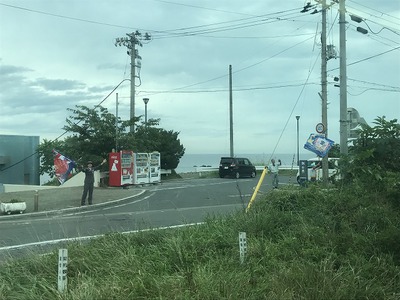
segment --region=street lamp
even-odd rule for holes
[[[149,101],[149,98],[143,98],[143,102],[145,103],[145,125],[147,128],[147,105]]]
[[[296,116],[297,124],[297,164],[299,167],[299,122],[300,116],[298,115]]]

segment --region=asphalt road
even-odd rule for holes
[[[207,215],[224,214],[246,207],[259,180],[258,175],[255,179],[245,178],[237,180],[227,178],[223,179],[217,178],[166,181],[158,185],[143,186],[144,192],[137,192],[132,196],[127,196],[119,201],[105,202],[100,205],[93,206],[89,209],[59,210],[52,214],[27,215],[14,218],[0,219],[0,261],[34,251],[39,253],[44,252],[72,239],[85,240],[93,236],[101,235],[112,232],[125,232],[197,223],[202,222]],[[266,177],[260,189],[260,194],[269,192],[271,188],[269,177]],[[281,182],[286,183],[289,178],[280,176]]]

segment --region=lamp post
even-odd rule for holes
[[[145,125],[147,129],[147,105],[149,101],[149,98],[143,98],[143,101],[145,105]]]
[[[298,115],[296,116],[297,124],[297,164],[299,167],[299,122],[300,116]]]

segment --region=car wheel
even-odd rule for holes
[[[219,174],[220,179],[221,178],[224,178],[224,175],[223,174]]]
[[[254,171],[252,171],[251,176],[253,178],[257,177],[256,176],[256,172]]]
[[[240,173],[239,172],[235,172],[235,178],[238,179],[240,178]]]

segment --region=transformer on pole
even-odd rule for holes
[[[145,32],[144,36],[138,31],[134,31],[136,32],[126,34],[128,37],[116,38],[115,42],[115,46],[124,46],[128,48],[127,54],[130,55],[131,61],[131,78],[130,101],[130,120],[134,119],[135,115],[135,86],[136,88],[135,81],[136,77],[136,67],[140,69],[141,67],[141,58],[135,45],[143,46],[142,41],[151,41],[151,35]],[[130,127],[130,132],[134,132],[135,128],[133,123]]]

